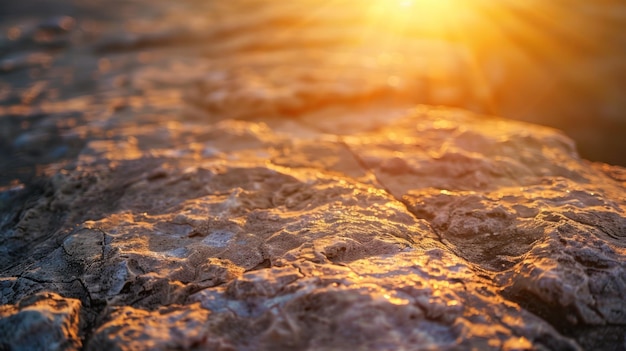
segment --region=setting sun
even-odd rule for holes
[[[391,1],[379,0],[371,3],[369,11],[369,15],[371,23],[380,23],[399,32],[413,32],[428,33],[437,35],[441,35],[445,34],[449,31],[449,27],[457,25],[464,20],[469,12],[473,10],[468,2],[459,3],[458,1],[450,0],[401,0]]]

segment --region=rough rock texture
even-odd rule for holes
[[[77,350],[81,348],[81,340],[78,333],[79,327],[79,316],[81,304],[77,299],[64,298],[54,293],[38,293],[22,299],[15,305],[6,305],[0,306],[0,334],[2,338],[0,345],[1,349],[32,350]]]
[[[578,159],[569,140],[553,130],[501,120],[475,117],[465,112],[418,108],[383,129],[347,136],[321,135],[305,139],[274,132],[263,124],[228,120],[211,126],[193,126],[197,143],[174,148],[141,150],[135,142],[90,142],[77,161],[76,169],[53,176],[36,203],[24,201],[4,235],[4,265],[3,302],[10,304],[41,290],[83,300],[92,333],[87,348],[144,348],[333,349],[355,346],[367,349],[403,348],[414,344],[418,348],[568,349],[623,346],[626,321],[624,184],[607,169]],[[169,125],[169,135],[185,134],[184,125]],[[60,213],[67,213],[58,228],[41,238],[46,228],[54,228]],[[27,245],[40,239],[40,246]]]
[[[37,125],[10,141],[40,164],[51,164],[38,179],[2,189],[0,199],[0,349],[181,350],[625,350],[626,343],[626,169],[580,159],[572,141],[556,130],[448,108],[407,107],[417,91],[450,97],[449,91],[401,84],[395,74],[410,68],[389,67],[404,62],[393,49],[379,64],[351,65],[358,58],[369,57],[365,46],[342,46],[337,56],[303,52],[302,47],[346,45],[345,39],[334,36],[255,42],[258,27],[275,34],[289,21],[276,12],[253,14],[242,29],[227,21],[210,24],[208,32],[178,29],[130,37],[112,35],[99,41],[88,53],[73,53],[94,60],[105,53],[91,98],[66,96],[37,106],[42,114],[25,113],[24,121]],[[192,33],[228,37],[202,50],[181,59],[180,51],[204,38]],[[59,147],[66,146],[66,153],[56,158],[36,151]],[[75,27],[59,18],[50,26],[61,26],[61,38]],[[183,23],[170,8],[166,23]],[[239,8],[212,4],[228,15]],[[60,68],[70,59],[56,57]]]

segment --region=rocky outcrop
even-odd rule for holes
[[[626,349],[626,169],[580,159],[572,140],[556,130],[455,109],[410,105],[412,93],[420,90],[416,81],[397,78],[404,61],[391,54],[376,65],[350,66],[363,52],[353,47],[332,59],[312,51],[305,54],[291,41],[268,42],[256,55],[250,37],[256,28],[281,29],[281,17],[257,15],[263,20],[244,28],[217,22],[211,30],[232,37],[207,50],[208,63],[196,52],[184,61],[208,74],[200,76],[181,63],[173,37],[100,42],[94,52],[120,55],[101,76],[93,100],[73,100],[42,108],[45,113],[25,119],[54,130],[44,149],[74,140],[64,163],[48,168],[37,180],[2,189],[0,204],[0,349],[103,350],[332,350],[352,348],[362,350],[615,350]],[[32,151],[42,149],[22,136],[11,142]],[[144,60],[128,77],[121,62]],[[327,39],[304,37],[306,45],[332,46]],[[152,56],[132,51],[162,45]],[[186,45],[199,41],[177,31]],[[237,55],[215,58],[217,48]]]
[[[13,223],[3,237],[24,245],[10,261],[19,263],[6,270],[3,297],[8,306],[36,291],[50,291],[83,301],[85,323],[91,326],[88,348],[144,348],[333,349],[354,346],[369,349],[417,345],[421,348],[577,349],[581,346],[622,345],[625,320],[624,208],[623,181],[606,175],[606,168],[578,159],[570,141],[555,130],[496,119],[485,119],[460,111],[417,108],[384,128],[348,135],[317,134],[306,138],[275,132],[259,122],[227,121],[190,130],[179,124],[169,126],[169,135],[193,134],[197,143],[170,148],[142,150],[138,143],[91,142],[78,159],[76,169],[54,177],[37,203],[16,204]],[[56,224],[56,229],[42,239],[35,234]],[[62,221],[42,215],[57,208]],[[30,240],[42,240],[38,247],[26,245]],[[604,339],[610,331],[615,339]]]

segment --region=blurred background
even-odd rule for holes
[[[88,139],[114,138],[121,125],[149,128],[166,122],[162,117],[138,118],[139,114],[173,112],[178,120],[206,118],[207,124],[219,117],[252,118],[248,115],[294,119],[337,104],[377,103],[385,107],[425,104],[459,107],[480,113],[536,123],[560,129],[576,141],[580,153],[585,159],[626,166],[626,2],[618,0],[581,1],[453,0],[304,0],[285,2],[254,0],[220,1],[72,0],[0,1],[0,186],[23,182],[53,165],[62,165],[74,159]]]

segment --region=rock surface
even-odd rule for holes
[[[31,158],[23,163],[50,164],[36,180],[5,187],[0,196],[0,349],[100,350],[348,350],[625,350],[626,340],[626,169],[580,159],[570,138],[553,129],[453,109],[411,105],[416,93],[473,102],[471,86],[452,94],[446,86],[420,87],[420,81],[436,80],[399,58],[412,53],[393,48],[375,64],[354,65],[361,58],[371,58],[373,49],[323,31],[303,29],[300,39],[278,35],[289,22],[289,10],[256,14],[245,21],[217,21],[202,30],[190,28],[176,10],[161,4],[161,12],[137,30],[137,36],[107,33],[87,52],[74,52],[95,67],[97,76],[86,98],[70,88],[54,101],[42,99],[44,88],[31,89],[30,108],[7,107],[1,121],[18,120],[28,125],[5,132],[12,150]],[[56,17],[38,26],[81,49],[85,45],[76,28],[82,22]],[[209,9],[230,19],[239,6],[210,4]],[[423,52],[457,52],[455,46],[419,46],[408,47]],[[71,54],[63,51],[53,67],[68,65]],[[220,37],[215,43],[198,52],[197,42]],[[257,42],[259,27],[276,39]],[[167,18],[168,28],[152,28],[156,18]],[[325,54],[316,49],[339,46],[338,50]],[[181,55],[191,42],[196,51]],[[415,76],[396,76],[408,70]]]
[[[80,327],[79,316],[81,304],[77,299],[64,298],[54,293],[38,293],[25,298],[20,301],[15,305],[4,305],[0,307],[0,334],[2,338],[0,345],[3,349],[29,350],[79,350],[82,345],[79,333]]]

